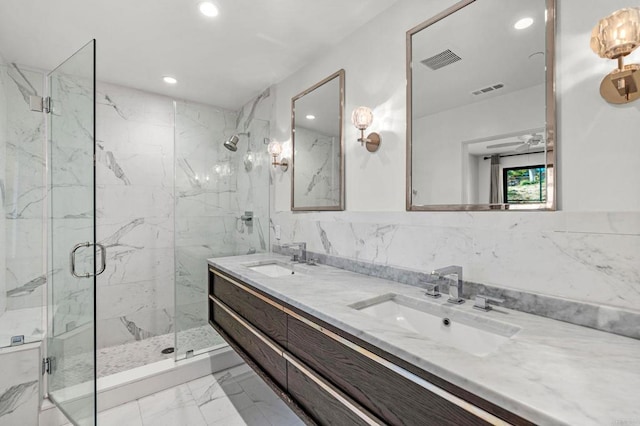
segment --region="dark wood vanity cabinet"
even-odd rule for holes
[[[287,368],[288,392],[298,405],[308,413],[311,418],[316,419],[318,424],[337,425],[366,425],[371,424],[366,421],[347,408],[343,403],[327,392],[326,387],[328,385],[325,380],[322,386],[312,379],[308,372],[304,372],[294,364],[287,362]]]
[[[290,352],[299,358],[313,369],[345,391],[366,408],[389,424],[416,425],[425,425],[425,419],[429,419],[430,424],[457,426],[462,425],[483,425],[490,424],[398,374],[366,356],[331,338],[298,320],[290,317],[288,321],[288,347]]]
[[[210,277],[213,277],[212,293],[216,298],[224,303],[235,312],[240,313],[246,320],[279,344],[285,346],[287,337],[286,322],[286,315],[283,311],[281,306],[275,303],[269,303],[260,298],[258,293],[253,289],[248,288],[243,289],[222,276],[217,274],[210,273]]]
[[[478,397],[425,372],[421,375],[417,368],[371,347],[357,339],[246,284],[210,268],[209,322],[307,423],[325,425],[371,425],[380,424],[403,425],[468,425],[503,424],[531,425],[531,423]]]

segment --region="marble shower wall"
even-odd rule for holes
[[[6,301],[7,297],[5,280],[6,268],[6,227],[5,208],[4,206],[6,181],[5,177],[6,171],[6,149],[8,133],[7,124],[7,98],[6,75],[6,68],[4,64],[0,63],[0,317],[6,311]]]
[[[38,426],[38,419],[39,409],[42,399],[40,392],[40,382],[41,376],[39,367],[42,359],[41,347],[39,343],[35,343],[13,348],[0,349],[0,375],[1,379],[0,384],[0,426]]]
[[[340,140],[336,137],[324,135],[313,130],[297,126],[296,130],[295,153],[296,158],[295,181],[295,206],[335,206],[340,204],[340,182],[339,178],[340,166]]]
[[[179,332],[207,324],[207,279],[206,258],[243,254],[251,250],[259,252],[268,250],[268,194],[268,157],[263,141],[268,135],[269,123],[249,117],[240,123],[239,117],[244,115],[210,106],[182,101],[176,103],[176,171],[175,192],[176,196],[175,219],[176,243],[176,295],[177,301],[176,328]],[[224,148],[223,142],[235,133],[250,133],[250,135],[239,135],[238,149],[235,153]],[[178,347],[179,355],[190,349],[201,349],[183,344],[182,334],[178,333]],[[253,211],[254,217],[253,222],[250,226],[239,218],[246,211]]]
[[[42,95],[43,87],[43,74],[12,65],[0,65],[0,152],[0,197],[2,201],[0,225],[1,236],[0,261],[0,291],[3,295],[0,299],[0,308],[5,305],[7,310],[38,307],[42,306],[44,285],[46,281],[43,231],[46,194],[45,177],[44,119],[42,114],[29,111],[29,95]]]
[[[196,103],[177,101],[174,121],[174,101],[167,97],[99,82],[97,98],[97,237],[107,248],[107,269],[97,280],[98,349],[206,324],[206,258],[246,252],[251,248],[260,251],[268,250],[268,216],[269,212],[268,159],[261,141],[268,136],[269,122],[255,120],[251,111],[234,112]],[[247,145],[246,135],[241,137],[236,154],[224,149],[222,142],[234,133],[251,131],[251,147],[254,154],[253,167],[247,172],[244,163]],[[238,219],[245,210],[254,210],[254,226],[250,229]],[[174,312],[174,290],[177,296],[178,311]],[[259,103],[264,95],[254,101]]]
[[[174,242],[173,189],[173,131],[174,121],[172,100],[166,97],[100,82],[97,86],[96,124],[96,156],[97,238],[107,249],[107,268],[97,281],[97,349],[172,332],[174,323]]]

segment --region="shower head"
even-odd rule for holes
[[[244,133],[238,133],[231,136],[228,140],[223,143],[224,147],[233,152],[237,152],[237,145],[239,141],[239,136],[244,135],[246,135],[249,139],[250,137],[250,132],[246,132],[246,133],[242,132]]]
[[[237,151],[237,143],[239,142],[239,138],[238,135],[232,135],[228,140],[223,143],[224,147],[233,152]]]

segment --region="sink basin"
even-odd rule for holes
[[[245,265],[248,269],[262,274],[271,277],[281,277],[295,275],[304,275],[298,271],[291,265],[282,262],[276,261],[268,261],[262,262],[249,264]]]
[[[493,320],[482,314],[474,314],[441,304],[395,294],[386,294],[378,297],[355,303],[351,307],[382,322],[395,325],[405,330],[431,340],[463,351],[478,356],[485,356],[495,351],[519,331],[519,327],[500,321]]]

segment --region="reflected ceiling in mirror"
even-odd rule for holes
[[[291,209],[295,211],[344,210],[344,179],[343,130],[344,102],[344,84],[345,74],[344,70],[340,70],[301,93],[292,98],[292,140],[293,144]]]
[[[407,32],[407,210],[555,210],[555,98],[553,87],[555,0],[464,0]]]

